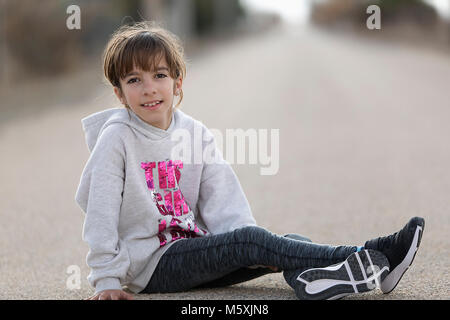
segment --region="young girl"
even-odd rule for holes
[[[87,280],[96,289],[91,299],[131,299],[132,295],[122,290],[123,285],[135,293],[176,292],[198,287],[211,287],[235,284],[272,272],[283,272],[284,278],[300,299],[332,299],[371,290],[378,286],[386,293],[392,291],[412,261],[420,242],[424,226],[423,218],[414,218],[400,231],[390,236],[367,241],[363,246],[334,246],[312,243],[309,239],[296,235],[279,236],[257,225],[237,177],[216,146],[211,132],[201,123],[178,109],[183,97],[182,85],[186,74],[183,50],[177,37],[152,23],[139,23],[132,26],[123,26],[113,34],[104,52],[104,72],[118,98],[126,108],[115,108],[96,113],[82,120],[90,155],[82,174],[75,200],[86,214],[83,229],[83,238],[89,245],[87,263],[91,270]],[[195,147],[196,143],[185,143],[181,149],[177,138],[180,132],[201,144],[201,148]],[[193,161],[208,153],[214,161]]]

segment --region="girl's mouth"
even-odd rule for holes
[[[161,105],[163,101],[162,100],[158,100],[160,101],[157,101],[141,104],[141,108],[142,107],[149,110],[154,110],[156,109]]]

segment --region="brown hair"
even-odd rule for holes
[[[178,37],[167,30],[159,26],[155,22],[146,21],[122,26],[113,33],[103,53],[103,66],[105,76],[113,86],[121,89],[120,80],[124,78],[134,67],[150,72],[155,71],[159,63],[163,56],[168,64],[170,76],[174,79],[180,77],[184,79],[186,75],[186,66],[184,56],[184,50]],[[175,107],[177,109],[183,98],[183,92],[181,88],[178,102]]]

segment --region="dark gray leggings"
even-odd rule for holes
[[[356,246],[333,246],[313,243],[308,239],[298,235],[292,234],[281,236],[272,233],[261,227],[251,226],[237,229],[227,233],[198,238],[193,238],[177,241],[167,250],[160,260],[147,286],[141,293],[178,292],[200,287],[216,287],[230,285],[250,280],[273,271],[267,268],[250,269],[249,266],[259,265],[276,267],[283,272],[284,277],[288,284],[295,289],[295,279],[299,273],[309,268],[328,266],[343,261],[356,250]]]

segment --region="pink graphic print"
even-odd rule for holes
[[[141,162],[141,168],[145,170],[145,175],[147,186],[151,191],[151,196],[157,207],[162,217],[159,221],[158,235],[161,247],[169,242],[184,238],[190,238],[205,235],[206,231],[200,229],[193,220],[191,211],[178,185],[181,175],[181,170],[184,164],[179,160],[167,160],[169,161],[149,162]],[[164,196],[155,189],[155,179],[154,174],[156,171],[158,175],[157,180],[159,188],[163,192]],[[171,241],[166,237],[169,235],[171,236]]]

